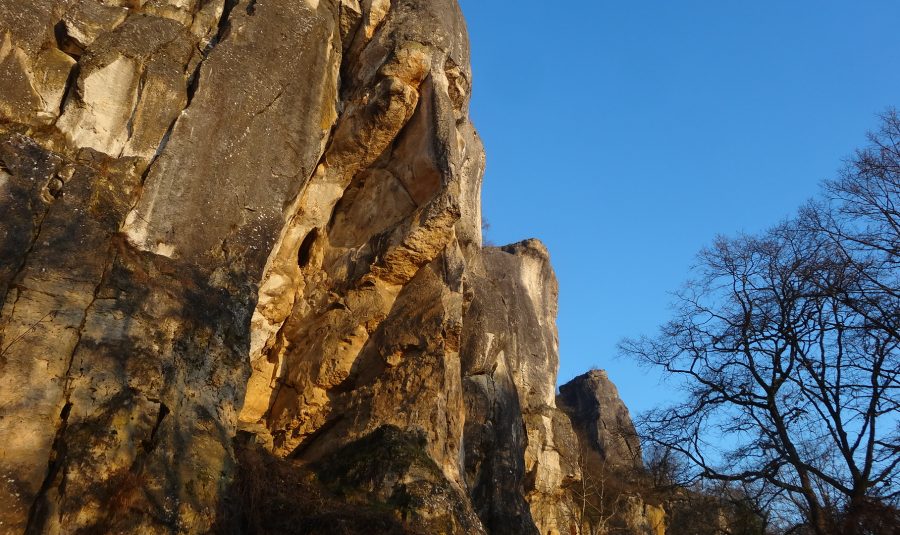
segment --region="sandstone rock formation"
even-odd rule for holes
[[[592,450],[597,451],[603,461],[612,465],[627,468],[637,468],[643,465],[639,440],[627,408],[619,396],[617,389],[603,370],[591,370],[560,387],[557,401],[559,405],[569,416],[575,429],[584,439]]]
[[[573,453],[578,442],[566,417],[555,405],[555,381],[558,364],[558,343],[555,323],[557,300],[557,284],[550,265],[547,250],[536,240],[499,248],[486,248],[473,265],[468,288],[471,298],[464,321],[462,354],[466,400],[466,456],[467,480],[482,518],[497,533],[534,533],[534,524],[540,533],[569,532],[570,519],[562,513],[565,497],[562,485],[565,478],[577,478],[579,474]]]
[[[412,533],[571,533],[565,486],[580,477],[575,428],[556,404],[556,284],[544,246],[533,240],[502,248],[482,248],[480,202],[484,152],[467,114],[471,81],[465,24],[453,0],[0,0],[0,445],[0,533],[227,533],[236,486],[277,473],[322,496],[320,505],[347,502],[373,513],[377,525]],[[332,533],[326,525],[293,525],[291,532]],[[607,455],[619,455],[622,445],[611,441]]]
[[[578,509],[579,498],[600,504],[591,514],[573,515],[587,526],[582,531],[591,533],[602,527],[620,532],[651,535],[665,535],[667,527],[667,514],[660,503],[648,503],[642,495],[647,492],[644,474],[640,442],[627,408],[619,396],[617,389],[603,370],[594,369],[561,386],[556,400],[558,408],[566,414],[577,439],[572,442],[576,451],[567,451],[582,470],[581,478],[591,486],[574,484],[575,504],[563,502],[563,510]]]

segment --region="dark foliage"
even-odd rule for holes
[[[236,477],[220,507],[219,521],[214,533],[224,535],[347,535],[367,534],[413,535],[418,532],[407,529],[391,510],[367,504],[350,503],[328,491],[319,481],[315,473],[291,461],[275,457],[250,440],[238,440],[236,444],[237,470]]]

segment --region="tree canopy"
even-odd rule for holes
[[[796,216],[760,234],[720,237],[700,254],[691,279],[677,295],[674,316],[657,336],[622,342],[622,353],[677,377],[686,394],[681,403],[649,412],[638,421],[643,439],[676,452],[689,462],[696,477],[744,485],[773,513],[780,531],[822,535],[884,533],[900,528],[896,509],[900,495],[900,201],[900,120],[893,110],[882,115],[881,128],[869,136],[869,144],[850,157],[837,179],[826,183],[821,196],[805,205]]]

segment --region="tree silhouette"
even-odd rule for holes
[[[621,352],[679,378],[687,395],[682,403],[646,414],[638,423],[644,439],[679,453],[693,465],[696,475],[711,480],[740,483],[766,499],[786,531],[824,535],[884,534],[900,528],[896,515],[900,484],[897,479],[900,457],[900,249],[900,121],[893,110],[883,116],[881,130],[870,135],[870,145],[854,154],[837,180],[826,183],[824,197],[803,207],[798,216],[756,236],[720,237],[700,254],[693,278],[678,295],[674,316],[657,337],[623,341]]]

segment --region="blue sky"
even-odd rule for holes
[[[805,200],[816,193],[820,180],[833,176],[844,158],[865,141],[865,132],[877,125],[876,113],[900,104],[900,3],[895,0],[836,1],[782,0],[564,2],[461,0],[471,37],[474,78],[472,117],[486,145],[488,161],[483,193],[484,214],[491,226],[487,237],[497,245],[536,236],[548,245],[560,284],[560,383],[595,366],[607,369],[634,414],[675,396],[653,375],[616,356],[616,343],[623,337],[653,333],[668,317],[669,292],[679,289],[697,252],[717,234],[761,230],[793,212]]]

